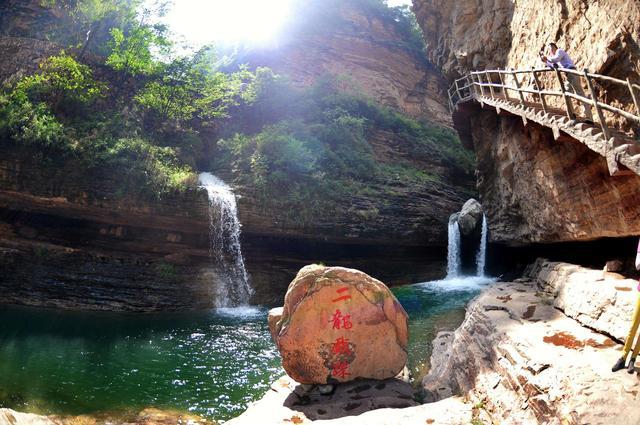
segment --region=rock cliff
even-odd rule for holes
[[[482,110],[477,106],[465,112],[456,127],[465,140],[476,149],[478,185],[482,203],[487,209],[491,241],[514,245],[533,242],[549,243],[635,235],[640,233],[637,207],[640,182],[638,176],[610,177],[604,160],[568,138],[555,142],[551,131],[531,123],[524,125],[512,116]],[[634,0],[587,2],[578,0],[554,1],[469,0],[454,2],[435,0],[414,0],[414,9],[425,36],[429,58],[450,81],[474,69],[540,67],[538,52],[547,42],[555,41],[575,59],[578,69],[588,68],[592,72],[638,82],[640,70],[640,4]],[[628,111],[633,107],[629,91],[613,85],[602,84],[596,88],[600,97]],[[639,130],[630,128],[628,123],[618,123],[623,130]]]
[[[23,75],[31,73],[36,70],[41,60],[49,55],[56,54],[61,50],[61,46],[49,41],[46,34],[61,22],[61,7],[46,7],[43,2],[31,0],[27,1],[8,0],[0,3],[0,59],[0,82],[4,82],[8,78],[15,75]],[[34,36],[34,28],[39,32]]]
[[[594,2],[580,0],[544,1],[528,0],[515,2],[511,0],[467,0],[452,2],[445,0],[414,0],[414,11],[423,30],[430,61],[438,67],[449,80],[474,69],[501,68],[528,68],[541,65],[537,52],[547,43],[555,42],[575,59],[578,69],[587,68],[592,72],[611,75],[619,78],[636,77],[640,71],[640,49],[637,42],[640,36],[640,4],[634,0],[607,0]]]
[[[75,309],[134,311],[179,310],[211,308],[220,264],[209,257],[208,201],[205,190],[191,190],[181,194],[168,194],[159,199],[113,190],[123,184],[113,173],[88,171],[72,160],[45,160],[26,149],[2,147],[0,151],[0,283],[0,303],[6,303]],[[363,269],[393,284],[437,278],[444,272],[440,256],[428,250],[414,250],[406,246],[342,244],[300,238],[291,240],[254,234],[264,230],[250,225],[243,229],[243,251],[254,291],[252,302],[270,304],[280,302],[287,286],[299,268],[313,261],[335,262]]]
[[[42,160],[29,151],[10,144],[0,146],[0,259],[2,302],[75,308],[130,310],[168,310],[210,307],[217,270],[208,255],[206,193],[195,190],[154,200],[132,195],[109,175],[87,170],[85,165],[61,158]],[[380,183],[381,187],[354,195],[313,223],[302,223],[282,208],[266,208],[253,196],[250,188],[236,186],[240,220],[243,225],[243,247],[255,292],[254,302],[271,303],[278,300],[298,268],[313,261],[332,261],[361,269],[391,284],[437,278],[445,272],[441,253],[424,249],[427,245],[439,249],[446,244],[446,216],[473,194],[470,176],[428,151],[417,154],[407,151],[402,135],[376,130],[368,138],[378,163],[391,166],[396,161],[410,161],[438,178],[427,184],[410,184],[399,178]],[[402,46],[403,40],[390,23],[347,7],[340,11],[340,24],[308,31],[274,51],[253,52],[256,65],[268,65],[289,75],[294,82],[304,86],[326,74],[346,74],[374,99],[415,117],[451,125],[444,97],[442,80],[426,62]],[[20,2],[12,0],[0,3],[0,81],[33,72],[43,58],[60,51],[60,46],[47,40],[48,34],[60,26],[63,13],[36,0]]]
[[[446,83],[435,69],[417,53],[406,48],[406,34],[400,34],[396,24],[382,18],[356,1],[335,3],[336,9],[314,1],[305,1],[294,9],[292,23],[277,46],[249,51],[241,59],[253,65],[270,67],[279,73],[289,76],[293,83],[303,86],[309,85],[325,75],[341,76],[344,88],[361,90],[379,103],[395,108],[413,117],[451,126],[451,117],[447,110]]]
[[[491,240],[515,245],[586,240],[592,240],[598,238],[640,235],[640,176],[634,175],[610,177],[605,159],[578,142],[571,140],[555,141],[550,129],[530,123],[525,127],[520,118],[512,116],[497,116],[494,111],[478,109],[470,118],[473,142],[477,158],[477,185],[488,219]]]
[[[446,246],[446,219],[452,211],[458,210],[469,197],[474,195],[473,175],[462,172],[458,164],[452,164],[441,158],[427,146],[413,151],[407,150],[405,138],[400,134],[378,129],[368,134],[368,142],[373,149],[376,166],[382,167],[408,163],[418,170],[424,170],[435,177],[427,182],[412,181],[399,176],[375,182],[364,182],[369,188],[344,198],[333,211],[318,211],[312,222],[306,222],[295,212],[261,202],[257,199],[252,187],[237,186],[237,191],[241,196],[238,202],[240,218],[244,231],[249,234],[314,241],[326,241],[347,244],[373,244],[391,246]]]
[[[207,224],[207,200],[205,192],[198,191],[153,202],[136,197],[119,195],[112,190],[117,176],[107,174],[94,174],[89,180],[84,169],[71,161],[62,164],[52,159],[46,167],[46,161],[29,155],[28,149],[3,149],[0,168],[0,267],[3,271],[0,286],[3,295],[0,302],[55,307],[106,310],[176,310],[211,307],[216,269],[208,257]]]

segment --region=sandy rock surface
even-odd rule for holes
[[[624,279],[622,275],[611,273],[605,273],[601,270],[594,270],[567,263],[555,262],[543,259],[539,259],[526,270],[527,276],[535,281],[541,289],[553,296],[553,305],[583,325],[613,337],[622,342],[626,338],[638,295],[636,288],[639,283],[633,279]]]
[[[169,410],[163,410],[155,408],[147,408],[135,414],[120,416],[99,415],[61,416],[47,416],[35,414],[17,412],[11,409],[6,409],[2,408],[0,411],[0,425],[112,425],[116,424],[125,425],[174,425],[178,424],[189,425],[217,425],[215,421],[210,421],[188,413]]]
[[[434,351],[431,361],[433,371],[424,378],[423,384],[430,400],[440,400],[456,394],[464,394],[482,406],[482,414],[488,420],[503,424],[636,424],[640,423],[640,383],[638,375],[630,375],[624,371],[612,373],[610,369],[620,355],[621,345],[603,334],[597,333],[564,314],[553,305],[559,300],[529,279],[520,279],[516,282],[498,283],[483,292],[469,307],[465,321],[455,333],[440,333],[434,343]],[[575,306],[586,307],[587,303],[580,300],[581,294],[577,291],[574,296],[564,298],[564,304],[576,300]],[[602,302],[608,295],[594,291],[589,293],[594,304]],[[602,285],[602,283],[583,281],[584,286]],[[618,311],[623,318],[627,311],[622,309]]]

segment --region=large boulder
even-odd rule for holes
[[[404,368],[407,360],[407,343],[408,339],[407,314],[396,298],[384,284],[362,272],[348,268],[311,265],[302,268],[289,286],[282,311],[272,310],[269,316],[269,326],[282,357],[283,366],[288,375],[296,381],[305,384],[321,384],[351,381],[358,378],[383,379],[394,377]]]
[[[472,198],[467,201],[463,206],[458,217],[458,223],[461,233],[468,236],[472,234],[481,228],[483,213],[483,209],[480,203],[476,200]]]

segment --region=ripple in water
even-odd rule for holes
[[[277,349],[271,340],[266,321],[267,309],[254,307],[225,308],[201,313],[126,314],[104,313],[76,313],[0,306],[0,407],[46,414],[122,414],[150,407],[186,411],[222,422],[242,413],[248,404],[264,395],[273,381],[283,374]],[[493,279],[479,277],[461,278],[428,282],[392,289],[410,316],[409,366],[418,381],[427,369],[432,340],[438,331],[455,329],[463,320],[465,304]]]
[[[225,420],[240,414],[248,403],[262,396],[272,382],[283,373],[278,352],[271,340],[266,323],[266,309],[245,307],[199,314],[138,315],[79,313],[0,307],[0,398],[0,407],[42,413],[86,414],[104,412],[116,414],[152,407],[182,410],[218,420]]]

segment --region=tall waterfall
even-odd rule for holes
[[[451,217],[448,226],[448,235],[447,274],[447,278],[457,277],[460,273],[461,265],[461,239],[460,232],[457,220],[457,217]]]
[[[477,276],[484,276],[485,274],[486,251],[487,243],[487,239],[488,227],[486,217],[483,213],[483,215],[480,245],[476,256],[477,272]]]
[[[215,283],[215,298],[214,303],[215,307],[234,307],[247,303],[253,291],[250,285],[241,250],[240,237],[240,224],[237,214],[236,199],[230,187],[216,176],[206,172],[199,175],[199,185],[207,190],[209,202],[209,254],[213,261],[218,264],[222,272]]]

